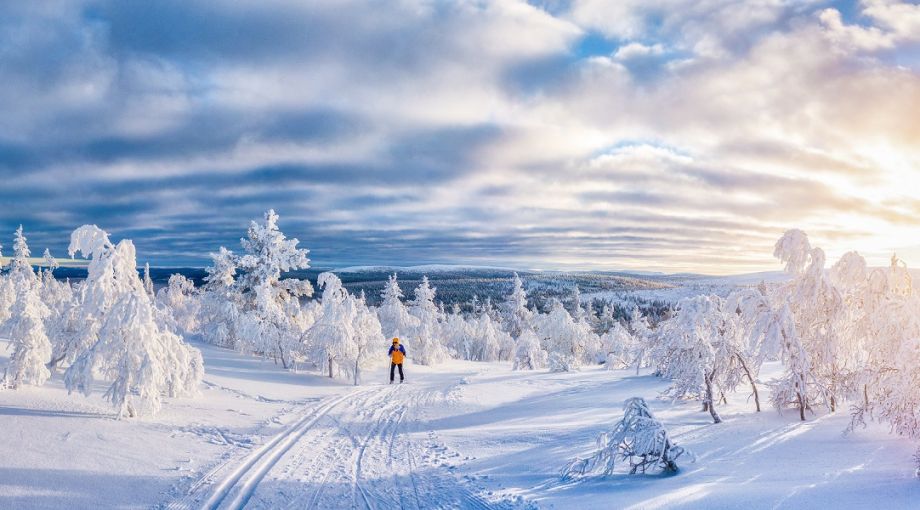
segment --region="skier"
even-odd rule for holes
[[[395,369],[397,366],[399,367],[400,383],[402,383],[404,379],[403,367],[403,363],[406,353],[405,349],[399,342],[399,338],[393,338],[392,345],[388,351],[388,355],[391,359],[390,376],[390,384],[394,383]]]

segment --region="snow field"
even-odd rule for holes
[[[589,367],[576,372],[512,371],[509,363],[450,361],[434,367],[407,365],[407,384],[384,384],[388,375],[383,369],[366,376],[379,378],[356,388],[312,374],[284,372],[272,364],[212,346],[200,345],[208,367],[200,398],[169,400],[157,417],[115,421],[111,407],[96,393],[89,398],[67,396],[58,374],[44,387],[0,392],[0,471],[0,508],[371,508],[737,508],[742,502],[746,508],[910,508],[920,495],[920,485],[911,475],[913,445],[875,424],[844,437],[848,413],[813,416],[801,423],[794,411],[780,415],[770,408],[756,414],[745,392],[728,394],[729,404],[720,407],[724,422],[717,425],[692,401],[674,403],[655,398],[669,383],[651,375]],[[572,459],[592,452],[597,434],[610,428],[622,415],[622,401],[633,396],[645,397],[676,443],[695,452],[697,463],[681,462],[677,475],[621,475],[562,482],[559,471]],[[765,366],[763,377],[775,376],[781,368],[775,362]]]

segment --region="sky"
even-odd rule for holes
[[[204,266],[221,245],[237,251],[249,222],[273,207],[283,231],[309,249],[313,266],[461,264],[550,269],[626,269],[723,274],[779,269],[772,246],[787,228],[800,228],[833,259],[855,249],[879,266],[895,252],[913,267],[920,267],[920,4],[894,1],[723,0],[421,1],[279,0],[41,1],[0,0],[0,229],[4,255],[9,255],[13,230],[22,223],[33,251],[65,256],[70,232],[82,224],[98,224],[116,239],[133,239],[140,264]]]

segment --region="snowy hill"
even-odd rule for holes
[[[792,412],[782,416],[770,408],[756,414],[744,394],[732,394],[722,412],[724,423],[714,426],[696,402],[672,402],[655,398],[668,385],[662,378],[590,367],[576,373],[512,372],[509,364],[453,361],[435,368],[409,366],[407,385],[384,385],[385,367],[369,374],[363,386],[355,387],[312,374],[284,372],[271,363],[199,343],[208,367],[200,398],[169,401],[159,416],[138,421],[113,420],[111,408],[99,397],[69,398],[58,377],[44,387],[0,392],[0,461],[2,468],[0,508],[290,508],[735,508],[743,500],[746,508],[910,508],[920,495],[920,485],[911,475],[912,442],[889,435],[883,427],[873,426],[844,437],[848,414],[820,415],[801,423]],[[645,396],[678,444],[692,450],[698,458],[672,477],[627,475],[565,483],[558,474],[568,461],[591,451],[596,435],[611,428],[621,414],[622,401],[632,396]]]

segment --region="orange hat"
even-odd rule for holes
[[[392,343],[397,344],[395,343],[399,343],[399,339],[395,337],[394,337],[392,341]]]

